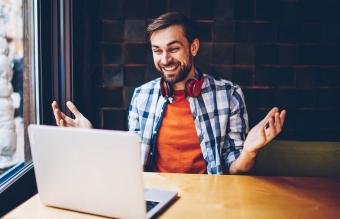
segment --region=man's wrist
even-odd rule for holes
[[[249,149],[243,149],[242,152],[244,155],[245,156],[248,158],[254,159],[256,156],[257,155],[257,151],[247,150]]]
[[[229,171],[232,174],[240,174],[248,172],[253,166],[257,152],[255,151],[250,151],[247,149],[243,149],[240,155],[237,160],[233,162]]]

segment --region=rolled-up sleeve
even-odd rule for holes
[[[248,123],[248,116],[245,103],[244,98],[243,92],[239,86],[235,86],[231,94],[229,103],[230,109],[230,114],[228,118],[226,138],[223,150],[222,156],[224,160],[224,165],[225,172],[229,172],[229,169],[231,165],[239,156],[243,148],[243,145],[249,128]]]

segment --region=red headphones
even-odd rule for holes
[[[196,97],[200,94],[202,85],[204,81],[204,78],[202,73],[198,70],[196,70],[195,73],[194,79],[189,79],[186,81],[185,88],[185,92],[186,96],[195,97]],[[170,83],[166,82],[162,77],[160,83],[160,88],[161,94],[165,99],[173,98],[174,94],[174,92],[173,88]]]

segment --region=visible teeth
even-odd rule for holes
[[[174,66],[164,67],[163,68],[167,71],[172,71],[176,69],[177,67],[175,64]]]

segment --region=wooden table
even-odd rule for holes
[[[308,219],[315,218],[340,218],[340,178],[318,178],[296,177],[269,177],[247,176],[219,176],[184,174],[170,174],[144,173],[144,180],[147,187],[177,190],[179,194],[180,198],[167,209],[159,218],[177,218],[209,218],[213,219],[218,218],[267,218],[271,219],[286,218],[304,218]],[[6,219],[47,218],[51,219],[68,218],[72,219],[85,218],[92,219],[101,217],[49,207],[46,207],[40,203],[38,194],[30,199],[15,209],[4,217]]]

